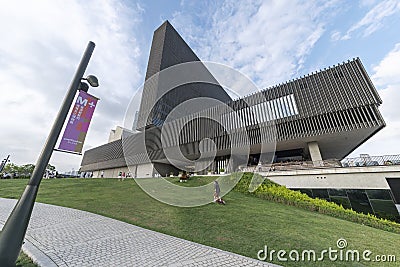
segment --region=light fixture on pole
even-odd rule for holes
[[[89,86],[86,82],[82,81],[85,80],[89,83],[91,87],[98,87],[99,85],[99,83],[97,77],[93,75],[89,75],[85,78],[81,78],[81,80],[78,86],[78,90],[80,90],[86,92],[88,91],[89,87]]]
[[[90,86],[94,87],[98,87],[99,85],[99,83],[97,77],[93,75],[89,75],[85,78],[82,78],[82,80],[87,80],[90,85]]]
[[[7,162],[11,161],[9,159],[10,155],[8,155],[7,158],[2,161],[0,165],[0,172],[2,172],[7,163]]]

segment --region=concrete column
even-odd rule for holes
[[[323,166],[322,157],[320,152],[318,143],[315,141],[313,142],[306,143],[308,144],[308,147],[311,158],[312,162],[313,160],[313,165],[317,167],[322,166]]]

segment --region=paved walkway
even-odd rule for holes
[[[149,266],[277,266],[249,258],[160,233],[149,230],[109,218],[83,211],[46,204],[36,203],[32,215],[23,249],[39,266]],[[4,225],[5,221],[15,204],[16,200],[0,198],[0,228]]]

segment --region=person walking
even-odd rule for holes
[[[218,181],[215,180],[214,183],[214,189],[215,187],[214,194],[214,202],[225,205],[226,204],[224,200],[220,197],[220,187]]]
[[[214,201],[218,201],[216,200],[220,198],[220,187],[218,181],[215,180],[214,183]]]

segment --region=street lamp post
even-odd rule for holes
[[[31,215],[38,189],[60,133],[72,103],[82,79],[96,44],[90,41],[87,46],[76,72],[71,83],[49,135],[46,141],[30,179],[23,193],[7,220],[0,234],[0,265],[5,267],[14,266],[20,252]]]
[[[9,163],[9,159],[10,155],[8,155],[6,159],[3,160],[0,166],[0,172],[2,172],[7,163],[8,161]]]

